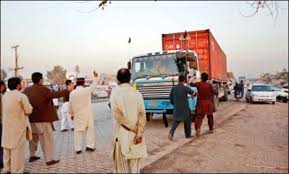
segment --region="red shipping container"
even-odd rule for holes
[[[227,65],[226,56],[217,42],[213,36],[209,29],[205,30],[193,31],[186,32],[172,33],[166,34],[162,34],[162,50],[165,51],[175,50],[188,49],[197,53],[199,58],[199,65],[201,73],[204,72],[210,73],[209,74],[210,79],[217,81],[221,81],[226,82],[227,80]],[[183,39],[187,36],[187,40]]]

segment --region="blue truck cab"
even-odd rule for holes
[[[171,103],[169,98],[172,87],[178,84],[178,77],[181,73],[186,75],[189,82],[191,78],[192,79],[199,80],[198,61],[196,53],[191,51],[173,51],[169,52],[156,52],[155,54],[151,53],[134,57],[128,62],[128,68],[131,70],[133,85],[136,89],[140,91],[144,98],[145,108],[148,122],[154,113],[163,114],[163,120],[166,127],[168,126],[166,114],[172,114],[174,109]],[[197,97],[192,98],[191,96],[188,96],[189,106],[193,114],[195,110],[196,105]],[[196,92],[196,88],[192,87]]]

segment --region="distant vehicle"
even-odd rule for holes
[[[106,85],[98,85],[94,91],[93,94],[93,98],[105,98],[109,96],[108,92],[107,94],[108,86]]]
[[[288,93],[288,84],[284,85],[283,84],[283,88],[282,86],[281,91],[283,91],[287,93]]]
[[[109,83],[108,85],[108,89],[105,91],[108,93],[108,97],[110,97],[111,93],[113,89],[113,88],[117,87],[117,83]]]
[[[273,88],[275,92],[276,96],[276,99],[285,103],[288,101],[288,88],[286,93],[286,88],[282,88],[276,87],[274,86]]]
[[[236,90],[234,92],[234,96],[236,99],[238,101],[243,98],[241,92],[242,91]]]
[[[276,94],[272,85],[266,84],[252,84],[252,85],[248,87],[246,97],[247,102],[253,103],[254,102],[272,102],[270,103],[275,104],[276,100]]]

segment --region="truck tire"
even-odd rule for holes
[[[151,121],[153,114],[154,113],[146,113],[146,119],[147,121]]]
[[[163,122],[166,128],[168,127],[168,121],[166,115],[166,113],[163,113]]]

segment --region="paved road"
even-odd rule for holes
[[[276,105],[268,104],[257,104],[249,105],[241,112],[233,116],[218,126],[215,133],[211,135],[205,135],[185,145],[180,147],[172,153],[168,154],[151,165],[144,168],[143,172],[148,173],[157,173],[161,172],[168,173],[188,173],[199,173],[203,172],[208,173],[215,172],[226,173],[224,172],[235,173],[288,173],[288,104],[280,103],[276,103]],[[257,167],[255,166],[260,166],[277,167],[275,166],[287,167],[287,170],[274,169]]]
[[[112,172],[112,166],[111,151],[112,145],[111,141],[112,129],[112,115],[107,105],[107,102],[100,102],[92,104],[95,114],[95,129],[97,149],[94,153],[83,153],[79,155],[75,155],[73,148],[73,133],[72,131],[61,133],[59,122],[55,122],[56,131],[54,133],[55,158],[60,159],[60,163],[53,166],[47,167],[43,159],[41,148],[38,149],[37,153],[41,158],[41,160],[31,163],[27,162],[29,158],[28,143],[25,152],[25,169],[33,173],[74,173],[85,172],[89,173],[102,172]],[[148,148],[149,157],[143,161],[143,165],[147,165],[156,160],[169,153],[181,145],[184,144],[191,140],[184,138],[183,128],[182,124],[177,130],[175,134],[175,140],[172,142],[167,139],[169,128],[165,128],[160,115],[155,115],[153,121],[147,123],[145,135]],[[220,122],[226,118],[223,116],[239,108],[240,108],[240,103],[234,102],[230,102],[222,103],[216,116],[216,123]],[[171,116],[169,116],[169,126],[171,123]]]

